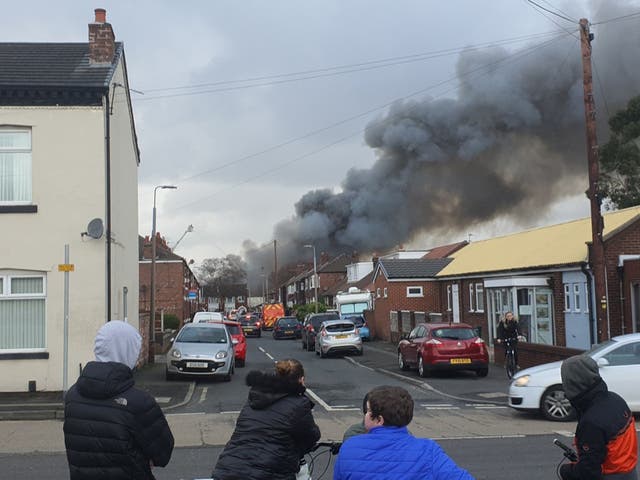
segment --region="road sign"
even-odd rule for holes
[[[58,267],[58,271],[61,272],[73,272],[74,270],[74,264],[59,264]]]
[[[188,293],[188,298],[191,299],[196,299],[197,297],[197,291],[195,290],[190,290]]]

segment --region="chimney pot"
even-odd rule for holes
[[[102,8],[99,8],[95,9],[95,23],[106,23],[106,10]]]

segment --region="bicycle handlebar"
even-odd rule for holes
[[[578,461],[578,457],[576,452],[571,448],[556,438],[553,441],[554,444],[559,447],[563,450],[563,454],[566,458],[572,462],[576,462]]]
[[[331,454],[336,455],[338,454],[341,446],[342,446],[342,442],[340,441],[326,441],[322,442],[317,442],[310,451],[315,451],[319,448],[324,447],[328,447],[331,453]]]

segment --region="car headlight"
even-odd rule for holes
[[[218,359],[223,359],[227,357],[227,352],[225,351],[221,351],[217,353],[216,352],[215,358]]]
[[[513,385],[519,387],[524,387],[528,385],[530,379],[530,375],[525,375],[523,376],[518,378],[514,380]]]
[[[175,358],[181,358],[181,352],[177,349],[175,349],[171,351],[171,356],[173,356]]]

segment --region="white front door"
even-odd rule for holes
[[[457,284],[452,284],[452,301],[453,323],[460,323],[460,319],[459,298],[459,288]]]

